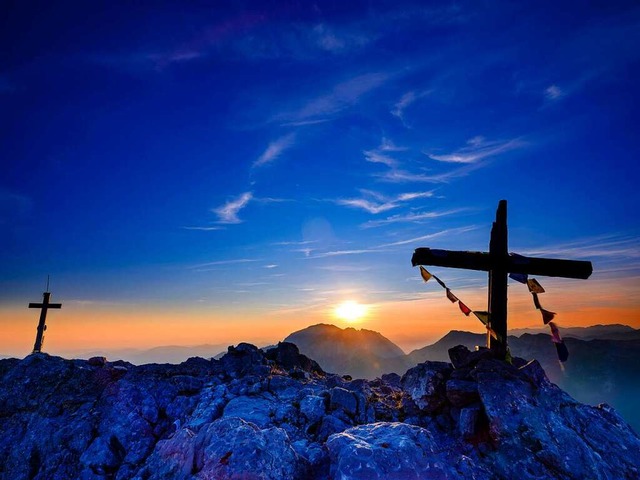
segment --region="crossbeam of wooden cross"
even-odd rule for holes
[[[507,210],[507,200],[500,200],[496,214],[496,219],[492,227],[489,248],[489,252],[454,251],[425,248],[417,248],[412,257],[412,266],[427,265],[483,271],[487,271],[489,287],[488,298],[488,308],[490,326],[496,333],[497,338],[490,338],[488,345],[498,357],[505,358],[507,346],[507,285],[509,273],[513,273],[579,279],[587,279],[593,271],[592,262],[557,259],[537,258],[508,253]]]

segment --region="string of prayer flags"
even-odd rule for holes
[[[420,266],[420,272],[423,279],[425,283],[432,278],[432,274],[426,270],[423,266]]]
[[[549,325],[551,332],[552,341],[555,343],[562,343],[563,341],[560,335],[559,330],[555,323],[550,321]]]
[[[516,281],[520,283],[527,284],[528,279],[528,275],[526,274],[511,273],[510,272],[509,277]]]
[[[462,301],[458,301],[458,304],[461,311],[467,316],[469,316],[472,311],[470,308],[465,305]]]
[[[438,276],[433,275],[433,278],[439,283],[442,288],[447,289],[447,287],[444,282],[437,277]]]
[[[448,299],[453,303],[458,303],[459,308],[464,315],[469,316],[472,312],[486,327],[487,331],[487,335],[501,341],[501,340],[497,334],[490,326],[489,313],[485,311],[472,311],[468,306],[458,299],[458,297],[447,287],[445,283],[436,276],[427,271],[423,266],[420,266],[420,270],[421,276],[425,282],[433,278],[444,288]]]
[[[539,294],[545,292],[544,288],[540,285],[536,279],[528,279],[527,282],[528,287],[530,292]]]
[[[449,300],[453,303],[454,303],[460,300],[453,294],[449,288],[447,288],[446,291],[446,295]]]
[[[538,294],[534,292],[532,292],[533,302],[534,300],[534,305],[536,309],[541,310],[542,308],[539,301]]]
[[[569,356],[569,352],[560,335],[558,327],[556,326],[554,322],[550,322],[549,325],[551,330],[552,340],[556,348],[558,357],[561,362],[566,362]]]
[[[555,317],[557,313],[540,308],[541,314],[542,312],[543,321],[545,325],[549,324]]]

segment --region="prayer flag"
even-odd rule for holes
[[[561,362],[565,362],[568,360],[569,354],[568,350],[564,342],[559,342],[561,343],[555,343],[556,348],[559,361]]]
[[[433,275],[433,277],[443,288],[447,289],[447,287],[444,282],[441,281],[437,276]]]
[[[425,283],[429,281],[428,280],[432,278],[432,274],[427,271],[423,266],[420,266],[420,272],[423,279]]]
[[[487,330],[490,336],[499,341],[501,341],[500,338],[500,337],[492,328],[488,327],[487,326]]]
[[[557,314],[554,312],[548,311],[544,309],[540,308],[541,314],[542,312],[543,321],[545,325],[550,323],[554,318]]]
[[[540,310],[542,309],[540,304],[539,301],[538,294],[534,292],[532,292],[533,300],[535,307]]]
[[[489,325],[489,313],[485,311],[473,311],[474,315],[485,325]]]
[[[556,326],[554,322],[549,322],[549,325],[551,332],[552,341],[555,343],[561,343],[563,342],[561,337],[559,331],[558,327]]]
[[[459,301],[458,304],[461,311],[467,316],[469,316],[471,312],[471,309],[464,304],[463,302]]]
[[[446,291],[446,295],[449,300],[453,303],[457,302],[458,300],[458,299],[447,287]]]
[[[511,273],[509,276],[512,279],[518,282],[525,284],[527,284],[528,279],[528,275],[526,274]]]
[[[545,292],[544,288],[540,285],[536,279],[528,279],[527,282],[528,287],[530,292],[539,294]]]

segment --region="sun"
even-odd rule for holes
[[[366,315],[367,311],[367,307],[355,301],[350,300],[342,303],[337,306],[334,311],[335,316],[349,323],[355,323],[359,321]]]

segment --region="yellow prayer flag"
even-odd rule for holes
[[[427,271],[423,266],[420,266],[420,272],[424,282],[428,282],[432,277],[432,274]]]
[[[540,294],[545,292],[544,288],[542,287],[536,279],[528,279],[527,282],[528,287],[530,292]]]

